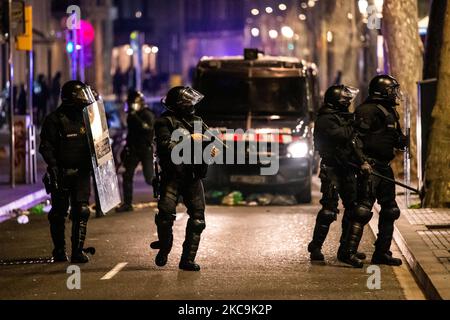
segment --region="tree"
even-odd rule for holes
[[[449,135],[450,121],[450,38],[450,6],[447,6],[444,28],[438,79],[438,87],[437,100],[432,115],[432,121],[425,175],[425,190],[424,207],[450,207],[450,139]]]
[[[443,30],[447,5],[447,0],[433,0],[430,13],[425,52],[424,66],[423,71],[423,79],[430,79],[437,78],[439,70],[440,55],[442,46]]]
[[[417,0],[385,0],[383,10],[383,35],[385,40],[388,59],[389,71],[400,83],[403,91],[410,102],[411,110],[411,132],[416,133],[416,119],[418,100],[417,82],[422,79],[423,55],[422,57],[423,47],[418,31],[418,9]],[[412,177],[416,176],[417,167],[416,150],[416,143],[415,139],[411,139],[411,150],[412,160],[411,164],[412,172]],[[394,165],[396,172],[402,172],[403,167],[398,160]],[[399,106],[398,110],[403,118],[403,108]]]

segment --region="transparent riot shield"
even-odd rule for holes
[[[119,205],[121,201],[118,180],[111,145],[105,110],[103,101],[99,100],[90,105],[83,110],[85,126],[86,126],[93,166],[95,185],[97,191],[101,212],[107,213]]]

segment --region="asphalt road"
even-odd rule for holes
[[[203,271],[196,273],[178,271],[178,265],[187,217],[182,206],[174,229],[175,235],[174,247],[167,267],[159,268],[154,265],[155,251],[149,250],[149,243],[156,239],[156,230],[154,224],[154,209],[148,208],[125,214],[112,214],[101,219],[93,219],[89,222],[87,245],[96,247],[97,253],[89,264],[81,266],[81,290],[68,290],[67,285],[69,263],[0,266],[0,299],[214,299],[419,299],[424,298],[406,266],[395,269],[385,266],[381,266],[381,289],[369,289],[367,283],[370,276],[367,272],[368,263],[364,269],[354,269],[340,263],[335,259],[341,223],[334,223],[325,245],[326,263],[312,264],[307,253],[307,245],[311,237],[318,206],[318,196],[316,191],[313,204],[288,207],[207,207],[207,228],[204,233],[197,260]],[[50,256],[52,250],[46,217],[32,217],[28,225],[19,225],[14,220],[0,224],[0,259],[15,259]],[[361,248],[370,256],[373,251],[374,236],[367,227]],[[107,275],[108,280],[100,280]],[[70,234],[66,234],[68,243]]]

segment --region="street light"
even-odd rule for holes
[[[278,31],[277,31],[273,29],[272,29],[270,30],[269,31],[269,37],[272,39],[276,39],[278,36]]]
[[[374,3],[377,12],[376,13],[378,18],[383,18],[383,8],[384,0],[375,0]]]
[[[329,43],[333,42],[333,33],[330,31],[328,31],[327,34],[327,42],[329,42]]]
[[[146,45],[144,47],[144,53],[148,55],[148,54],[152,53],[152,50],[150,46]]]
[[[259,10],[255,8],[251,10],[251,14],[255,16],[259,15]]]
[[[126,49],[126,53],[128,56],[132,56],[134,54],[134,50],[130,47]]]
[[[305,21],[307,17],[306,16],[305,14],[300,14],[299,17],[300,20]]]
[[[301,8],[306,9],[308,6],[309,5],[305,2],[304,2],[302,3],[301,4]]]
[[[384,0],[375,0],[374,3],[378,12],[382,12],[383,8]]]
[[[283,36],[289,39],[293,38],[294,34],[294,32],[292,28],[288,26],[284,26],[281,28],[281,32]]]
[[[359,0],[358,2],[358,6],[359,10],[362,15],[366,15],[367,14],[368,2],[367,0]]]
[[[315,6],[315,1],[313,0],[309,0],[307,4],[308,4],[308,6],[312,8],[313,7]]]
[[[283,11],[287,10],[287,6],[283,3],[281,3],[281,5],[280,3],[278,7],[279,9],[279,10]]]
[[[260,33],[260,30],[259,29],[255,27],[256,28],[252,28],[251,31],[251,33],[253,37],[258,37]]]
[[[153,54],[157,54],[159,52],[159,48],[157,46],[153,46],[151,49],[151,51]]]
[[[271,14],[273,11],[272,7],[266,7],[265,9],[266,13]]]

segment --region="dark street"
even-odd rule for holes
[[[354,269],[338,262],[335,256],[338,244],[340,225],[336,223],[332,225],[331,233],[325,244],[326,264],[311,264],[306,248],[311,236],[318,207],[316,191],[314,204],[289,207],[223,207],[213,206],[207,208],[207,225],[197,259],[202,268],[200,274],[178,271],[178,265],[187,217],[183,207],[179,208],[178,220],[175,224],[175,242],[167,268],[159,269],[154,264],[155,252],[149,249],[149,243],[156,239],[153,207],[124,214],[113,214],[101,219],[92,218],[89,224],[87,246],[93,246],[98,250],[90,263],[81,267],[81,290],[68,290],[66,286],[68,264],[1,266],[0,295],[3,299],[185,299],[347,299],[419,299],[423,297],[406,265],[395,269],[385,266],[381,266],[381,290],[371,290],[367,288],[367,264],[364,269]],[[0,225],[0,242],[9,244],[1,246],[0,255],[1,259],[42,257],[51,255],[50,237],[46,217],[32,217],[29,225],[19,225],[14,219]],[[370,258],[373,248],[374,236],[367,227],[361,248]],[[108,280],[100,280],[116,266],[125,263],[125,267]]]

